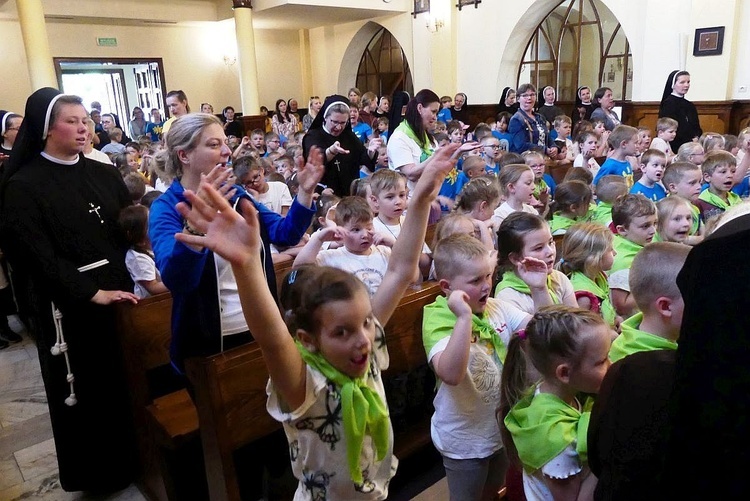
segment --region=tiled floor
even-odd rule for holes
[[[63,491],[59,483],[56,456],[36,347],[23,330],[23,326],[14,316],[9,319],[12,329],[24,335],[24,340],[0,352],[0,501],[147,501],[134,485],[118,493],[104,497],[91,497],[79,492],[70,493]],[[444,478],[412,499],[419,501],[439,501],[448,499],[447,485]]]
[[[56,457],[46,399],[40,371],[36,347],[23,330],[23,326],[14,316],[8,321],[14,330],[23,334],[25,340],[0,352],[0,501],[140,501],[147,501],[134,485],[117,494],[95,498],[79,492],[70,493],[63,491],[59,484]]]

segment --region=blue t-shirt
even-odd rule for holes
[[[631,194],[636,194],[641,193],[647,198],[655,202],[656,202],[666,197],[666,192],[664,188],[657,182],[651,189],[638,181],[633,186],[630,191]]]
[[[351,128],[355,134],[360,140],[364,144],[366,143],[367,139],[372,133],[372,128],[368,125],[362,122],[360,122],[355,126]]]
[[[458,193],[457,186],[457,182],[459,174],[459,171],[454,167],[445,177],[438,194],[440,196],[446,197],[455,200]],[[442,206],[443,212],[447,212],[449,208],[445,206]]]
[[[493,174],[498,177],[500,171],[500,167],[498,163],[493,166],[488,165],[490,164],[486,164],[485,170],[487,174]]]
[[[741,197],[746,198],[750,196],[750,178],[744,177],[742,181],[733,187],[731,191]]]
[[[166,122],[162,121],[157,123],[151,122],[147,123],[144,131],[146,135],[148,135],[152,142],[158,142],[162,133],[163,124]]]
[[[466,173],[462,171],[458,173],[454,187],[456,196],[460,195],[463,189],[464,185],[468,183],[471,179],[465,174]]]
[[[437,120],[446,123],[452,120],[452,115],[450,109],[451,108],[443,108],[438,112],[437,116]]]
[[[632,187],[633,183],[633,173],[631,165],[627,160],[623,161],[620,161],[610,157],[604,162],[594,179],[593,183],[595,186],[600,178],[605,175],[617,175],[625,177],[627,182],[628,186]]]

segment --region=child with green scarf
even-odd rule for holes
[[[614,238],[614,247],[616,254],[613,265],[608,275],[608,280],[611,292],[612,303],[618,315],[627,318],[633,315],[637,310],[635,300],[630,292],[629,279],[629,272],[633,259],[641,249],[652,241],[656,232],[657,214],[656,204],[641,194],[628,194],[618,199],[613,206],[612,215],[612,223],[617,233]]]
[[[524,491],[527,500],[566,499],[592,499],[597,477],[590,473],[587,462],[587,434],[593,401],[591,397],[584,398],[585,394],[596,394],[609,366],[608,354],[613,333],[599,315],[587,310],[556,305],[544,308],[533,316],[526,329],[512,337],[508,348],[502,381],[502,402],[503,436],[512,464],[523,467]],[[527,358],[542,377],[537,383],[528,380],[526,362]]]
[[[536,308],[530,289],[516,272],[518,264],[528,257],[539,259],[547,265],[547,291],[553,304],[565,304],[574,307],[578,306],[571,281],[561,272],[555,269],[556,247],[549,226],[540,216],[519,211],[511,214],[502,222],[497,232],[498,244],[498,262],[501,278],[495,290],[495,297],[516,306],[529,314],[533,314]]]
[[[336,500],[387,499],[390,480],[396,472],[398,461],[393,455],[393,436],[381,375],[389,360],[382,327],[390,318],[416,270],[424,239],[430,207],[445,176],[455,165],[451,157],[457,147],[448,146],[435,153],[427,164],[414,192],[401,237],[396,241],[382,286],[371,300],[360,280],[341,270],[314,266],[292,271],[286,281],[288,287],[285,320],[266,285],[260,253],[261,245],[257,216],[252,210],[244,216],[233,210],[219,193],[206,183],[201,186],[201,197],[187,190],[185,194],[192,208],[183,203],[177,207],[197,234],[180,233],[175,237],[185,243],[209,248],[230,262],[236,279],[244,316],[260,347],[270,374],[268,412],[282,423],[288,439],[293,471],[299,482],[295,498]],[[322,153],[316,149],[310,155],[319,159],[302,167],[316,171],[317,176],[310,176],[316,183],[322,174]]]
[[[636,352],[668,349],[676,350],[682,322],[682,316],[684,305],[681,293],[675,282],[691,248],[682,244],[670,242],[655,242],[644,247],[633,260],[630,275],[631,292],[640,311],[623,322],[621,326],[621,333],[612,344],[609,357],[613,363]]]
[[[569,228],[587,214],[592,198],[592,193],[590,187],[582,181],[573,180],[563,182],[557,186],[553,203],[554,211],[550,225],[550,229],[553,236],[557,236],[564,235]]]
[[[432,418],[431,434],[434,445],[442,455],[451,499],[492,500],[503,484],[508,463],[496,417],[500,406],[500,380],[510,335],[526,326],[531,316],[514,306],[490,297],[495,261],[484,245],[472,235],[454,234],[439,241],[434,252],[435,273],[446,297],[440,297],[433,303],[424,307],[423,328],[423,341],[428,360],[439,381],[434,403],[435,411]],[[518,273],[533,291],[537,306],[552,304],[546,288],[546,264],[528,257],[519,267]]]

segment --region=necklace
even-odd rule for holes
[[[379,214],[377,217],[378,219],[386,228],[393,237],[396,238],[398,237],[390,228],[391,225],[389,225],[384,221],[383,220]],[[398,232],[400,235],[401,227],[401,221],[399,217],[398,229],[399,228]]]

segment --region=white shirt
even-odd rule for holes
[[[511,288],[504,288],[495,295],[495,297],[509,303],[530,314],[533,315],[535,311],[534,301],[531,295],[523,293]],[[554,295],[559,299],[561,304],[570,304],[570,300],[575,298],[575,292],[573,286],[568,277],[558,270],[553,270],[551,276],[554,283],[553,290]]]
[[[101,151],[96,149],[92,149],[92,151],[88,153],[84,153],[84,156],[87,158],[107,164],[112,166],[112,162],[109,156]]]
[[[291,207],[293,199],[286,184],[276,181],[271,181],[267,183],[269,187],[268,191],[258,195],[255,199],[261,204],[265,206],[270,210],[279,214],[282,214],[282,207]]]
[[[216,253],[214,256],[217,273],[217,282],[219,290],[220,308],[222,336],[237,334],[248,330],[248,328],[242,310],[236,281],[230,263]]]
[[[390,235],[397,239],[400,233],[405,216],[401,216],[399,219],[399,223],[392,225],[387,224],[383,220],[376,216],[373,220],[373,228],[376,232],[387,236]],[[431,254],[431,251],[427,244],[423,244],[422,253]]]
[[[361,255],[353,254],[344,247],[335,249],[321,250],[318,254],[316,261],[318,265],[335,267],[351,273],[361,280],[366,286],[371,297],[374,295],[380,285],[387,270],[389,260],[391,253],[391,248],[383,246],[372,246],[370,255]]]
[[[457,385],[453,386],[440,383],[434,401],[435,412],[431,422],[431,436],[436,449],[444,456],[456,459],[487,458],[502,447],[502,440],[497,415],[500,405],[500,384],[503,364],[491,343],[472,336],[465,378]],[[511,304],[503,302],[495,298],[489,298],[484,316],[496,330],[503,343],[507,346],[512,332],[517,331],[529,315]],[[449,334],[435,344],[428,355],[428,362],[432,364],[433,357],[445,350],[450,339]]]
[[[399,171],[402,166],[412,164],[419,165],[422,151],[418,144],[410,138],[401,130],[396,130],[389,138],[387,146],[387,151],[389,162],[389,169]],[[414,181],[407,179],[407,187],[411,193],[416,185]]]
[[[508,203],[509,202],[505,202],[494,210],[492,218],[494,227],[498,229],[502,222],[507,216],[517,211],[511,207]],[[523,203],[521,211],[533,214],[538,215],[538,211],[530,205]]]
[[[131,248],[126,252],[125,263],[129,273],[134,283],[134,293],[141,299],[151,296],[147,289],[138,282],[143,281],[149,282],[156,279],[161,280],[159,271],[156,267],[153,257],[145,253],[137,251]]]

